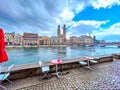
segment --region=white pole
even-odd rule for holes
[[[0,74],[2,71],[2,63],[0,63]]]

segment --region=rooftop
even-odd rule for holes
[[[120,90],[120,60],[115,60],[112,62],[107,62],[94,65],[95,70],[89,71],[91,70],[87,70],[81,67],[80,68],[76,68],[63,71],[62,74],[61,76],[60,74],[60,79],[57,78],[53,76],[48,80],[45,79],[40,81],[39,78],[39,76],[24,78],[26,79],[20,79],[12,81],[13,82],[11,86],[10,84],[10,90],[42,90],[84,90],[88,89],[90,90],[92,89],[97,90],[101,90],[101,89],[105,90],[105,89],[109,90],[113,89],[118,90]]]

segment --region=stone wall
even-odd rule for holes
[[[113,58],[116,59],[120,59],[120,54],[113,54]]]
[[[113,61],[113,56],[104,56],[99,58],[99,63],[108,62],[109,61]]]
[[[11,73],[9,77],[10,80],[21,79],[22,78],[31,77],[36,75],[40,75],[43,74],[40,67],[38,63],[33,63],[35,64],[30,64],[15,66],[13,67],[10,73]],[[84,59],[80,58],[72,58],[74,59],[69,59],[63,60],[62,64],[58,65],[58,70],[63,71],[68,69],[77,68],[80,66],[82,67],[78,62]],[[96,61],[97,59],[99,63],[107,62],[112,61],[113,61],[113,56],[103,56],[105,57],[96,58]],[[52,64],[49,62],[45,62],[41,64],[44,66],[48,66],[46,65],[50,66],[50,72],[48,73],[52,73],[55,72],[55,68],[56,69],[54,64]],[[7,68],[8,67],[4,67],[3,70],[3,72],[5,72]]]

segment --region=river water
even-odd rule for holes
[[[66,59],[76,58],[80,58],[84,56],[93,56],[108,55],[115,53],[120,53],[120,48],[111,46],[103,47],[81,47],[75,46],[77,47],[73,46],[75,47],[60,47],[48,48],[50,47],[44,48],[9,48],[7,49],[7,53],[9,57],[9,58],[8,62],[6,62],[2,65],[7,66],[12,64],[19,65],[32,63],[36,63],[40,61],[44,62],[53,60],[54,59],[58,59],[58,58],[63,60]]]

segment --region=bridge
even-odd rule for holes
[[[102,43],[97,44],[99,45],[110,46],[120,46],[120,42],[106,42]]]

